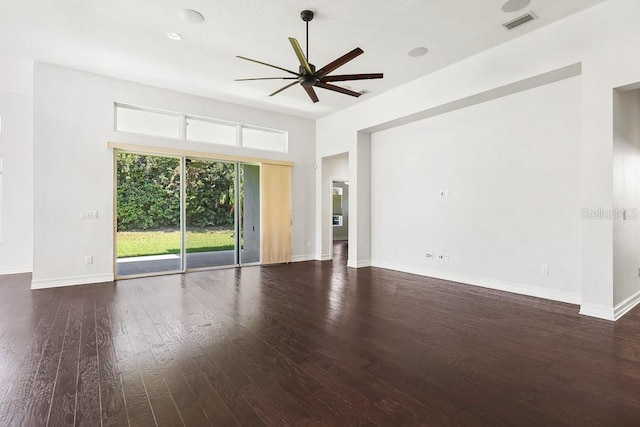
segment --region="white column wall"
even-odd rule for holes
[[[352,221],[353,227],[350,228],[349,233],[348,266],[356,268],[371,266],[371,148],[371,135],[364,132],[358,132],[356,140],[355,148],[350,151],[349,156],[350,160],[349,165],[350,176],[352,180],[350,182],[352,193],[350,194],[349,205],[351,216],[356,221]]]
[[[613,237],[613,260],[614,306],[620,306],[619,311],[624,310],[625,303],[634,301],[640,291],[640,89],[623,92],[614,91],[614,134],[613,167],[614,188]]]
[[[0,62],[0,118],[2,122],[0,134],[0,155],[3,159],[2,194],[0,207],[2,211],[0,227],[0,275],[31,272],[32,268],[33,236],[33,169],[32,165],[33,151],[33,117],[32,84],[33,66],[31,61],[2,57]]]

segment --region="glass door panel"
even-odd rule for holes
[[[185,184],[185,216],[186,228],[185,237],[186,259],[186,268],[191,269],[235,265],[239,263],[236,248],[236,225],[237,221],[236,204],[236,164],[208,160],[186,159]]]
[[[241,191],[240,196],[241,212],[240,219],[241,247],[240,260],[242,264],[260,263],[260,169],[258,165],[240,164],[240,185]]]
[[[140,275],[183,270],[181,254],[181,211],[180,206],[181,174],[180,159],[175,158],[118,152],[116,162],[117,197],[116,276]]]

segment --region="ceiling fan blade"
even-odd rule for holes
[[[252,78],[236,79],[233,81],[247,81],[266,80],[296,80],[299,78],[295,77],[269,77],[267,78]]]
[[[315,91],[312,86],[306,87],[307,86],[303,86],[303,87],[313,102],[313,103],[317,103],[319,100]]]
[[[256,63],[284,71],[293,75],[298,76],[300,74],[274,65],[259,61],[245,57],[237,55],[236,57],[242,59],[252,62]]]
[[[317,72],[315,76],[319,79],[321,79],[334,70],[340,67],[363,53],[363,50],[358,47],[348,53],[328,64]]]
[[[379,79],[383,78],[383,73],[371,73],[369,74],[359,74],[339,75],[327,76],[322,78],[321,81],[324,82],[349,81],[357,80],[374,79]]]
[[[269,95],[270,97],[275,95],[281,92],[298,83],[300,82],[297,79],[296,81],[289,84],[276,91]]]
[[[289,37],[290,42],[302,67],[307,71],[308,75],[312,75],[313,73],[309,64],[299,43],[295,38]]]
[[[314,85],[317,87],[345,94],[352,96],[357,97],[361,96],[361,93],[350,90],[340,87],[320,82],[319,82]]]

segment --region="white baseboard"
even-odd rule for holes
[[[579,313],[586,316],[612,321],[616,320],[613,308],[605,306],[583,303],[582,302]]]
[[[315,254],[306,254],[304,255],[298,255],[292,256],[292,258],[291,262],[301,262],[317,260]]]
[[[640,304],[640,290],[620,303],[613,307],[583,303],[581,306],[580,313],[587,316],[598,318],[611,321],[617,321],[639,304]]]
[[[108,282],[114,281],[114,274],[103,274],[101,275],[95,275],[71,277],[64,278],[32,280],[31,285],[31,289],[42,289],[59,287],[81,285]]]
[[[580,294],[553,289],[536,287],[527,285],[480,277],[474,276],[463,275],[452,273],[419,268],[398,264],[373,260],[372,266],[382,268],[444,280],[496,290],[508,292],[578,305],[580,302]]]
[[[615,320],[618,320],[640,303],[640,290],[628,298],[623,301],[614,308],[614,316]]]
[[[14,274],[31,273],[32,271],[32,266],[16,266],[14,267],[6,267],[0,268],[0,275],[9,275]]]
[[[367,260],[352,262],[351,260],[347,260],[347,267],[356,268],[363,268],[370,267],[372,266],[372,262],[371,260]]]
[[[314,257],[315,260],[322,261],[327,261],[332,260],[332,254],[323,254],[319,257]]]

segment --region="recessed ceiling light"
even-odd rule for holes
[[[204,22],[204,16],[199,12],[195,10],[189,9],[184,9],[180,11],[180,16],[183,21],[189,23],[198,24]]]
[[[167,32],[167,37],[171,39],[171,40],[175,40],[177,41],[182,40],[183,36],[179,33],[175,32],[169,32],[168,34]]]
[[[413,49],[411,49],[408,53],[408,55],[412,57],[418,57],[423,56],[427,54],[428,50],[426,47],[417,47]]]
[[[503,5],[501,9],[503,12],[508,13],[516,12],[523,9],[528,6],[531,0],[507,0]]]

